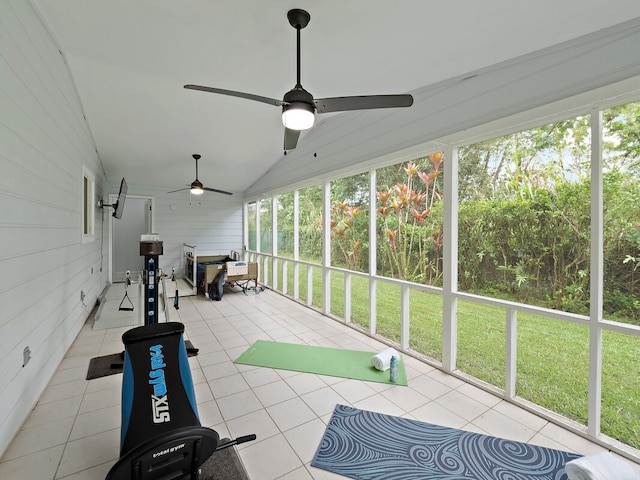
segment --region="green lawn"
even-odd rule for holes
[[[587,424],[589,329],[584,326],[519,312],[517,319],[517,395],[582,424]],[[603,332],[603,366],[601,431],[605,434],[640,450],[640,338],[613,332]],[[466,301],[458,301],[458,342],[457,365],[460,370],[500,388],[505,389],[506,341],[505,308]],[[410,289],[410,348],[438,361],[442,361],[442,300],[440,296]],[[377,333],[396,342],[400,342],[400,286],[378,281],[377,286]],[[351,275],[351,321],[369,329],[369,279]],[[344,273],[331,272],[331,314],[344,317]],[[322,268],[313,267],[313,306],[322,308]],[[299,268],[300,282],[300,300],[307,301],[307,267],[302,264]],[[289,295],[293,295],[293,264],[288,263],[287,290]]]

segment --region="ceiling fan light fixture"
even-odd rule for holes
[[[292,103],[283,106],[282,120],[285,127],[292,130],[306,130],[310,128],[314,125],[315,116],[314,113],[314,109],[311,105],[304,103]]]
[[[309,23],[311,14],[301,9],[291,9],[287,14],[288,22],[296,31],[296,82],[294,87],[284,95],[282,100],[236,91],[190,84],[185,84],[183,88],[237,97],[272,105],[282,108],[282,120],[285,127],[283,147],[285,152],[295,149],[300,135],[300,131],[309,129],[314,126],[315,113],[321,114],[325,113],[386,108],[410,107],[413,103],[413,98],[410,94],[390,95],[370,95],[350,96],[315,99],[312,94],[303,88],[301,82],[301,32]]]
[[[202,195],[204,192],[204,188],[202,184],[202,183],[197,180],[191,184],[190,193],[196,195]]]

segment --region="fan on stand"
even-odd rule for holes
[[[191,84],[183,86],[188,89],[233,96],[269,104],[282,108],[282,118],[285,129],[284,136],[284,151],[295,149],[301,131],[312,127],[315,120],[315,113],[323,113],[355,110],[406,107],[410,107],[413,103],[413,98],[410,94],[387,95],[349,96],[316,99],[306,90],[302,87],[300,77],[300,46],[301,30],[307,26],[310,20],[310,14],[303,9],[293,9],[288,12],[287,17],[291,26],[295,28],[297,33],[297,81],[295,87],[284,95],[282,100],[241,92]]]
[[[204,187],[202,183],[198,179],[198,161],[201,157],[201,155],[197,154],[192,155],[196,162],[196,179],[189,185],[185,188],[180,189],[168,192],[166,193],[173,193],[186,190],[190,190],[191,194],[200,195],[204,193],[204,191],[209,191],[229,195],[233,194],[230,192],[208,187]]]

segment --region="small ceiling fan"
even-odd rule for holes
[[[196,179],[189,185],[185,188],[180,189],[168,192],[166,193],[173,193],[186,190],[190,190],[191,194],[198,195],[204,194],[204,190],[228,195],[232,195],[232,193],[225,191],[208,187],[204,187],[202,183],[198,179],[198,161],[202,156],[198,154],[193,154],[192,156],[196,162]]]
[[[302,87],[300,79],[300,46],[301,30],[307,26],[310,20],[310,14],[303,9],[292,9],[287,14],[290,25],[296,29],[297,35],[297,81],[295,87],[284,95],[282,100],[241,92],[210,87],[188,84],[183,88],[238,97],[282,107],[282,118],[285,129],[284,136],[284,151],[295,149],[301,131],[312,127],[315,119],[315,113],[323,113],[353,110],[405,107],[410,107],[413,103],[413,98],[410,94],[387,95],[350,96],[316,99],[306,90]]]

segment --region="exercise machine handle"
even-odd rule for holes
[[[255,440],[257,438],[255,434],[249,434],[251,435],[242,436],[235,439],[229,442],[223,444],[216,447],[216,451],[224,449],[233,446],[244,443],[246,442]]]

